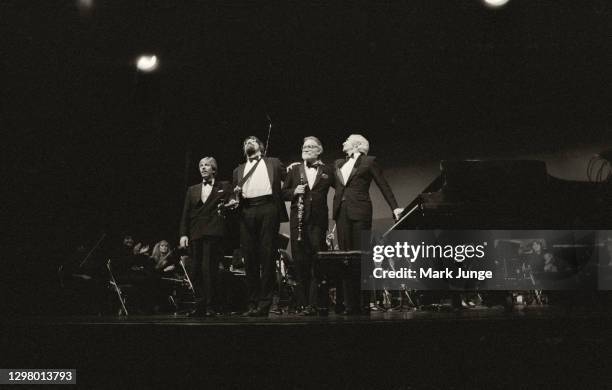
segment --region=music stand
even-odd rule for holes
[[[114,289],[116,293],[120,303],[121,307],[119,313],[121,316],[123,312],[128,317],[128,312],[125,304],[126,300],[119,285],[116,280],[112,271],[111,263],[111,259],[108,259],[106,264],[109,274],[109,283]]]

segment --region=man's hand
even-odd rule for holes
[[[223,206],[223,207],[229,210],[234,210],[238,208],[239,204],[239,203],[236,199],[232,198]]]
[[[401,214],[403,213],[404,209],[402,208],[397,208],[393,210],[393,214],[394,214],[396,220],[399,220]]]
[[[139,254],[146,254],[149,250],[149,246],[147,245],[146,245],[140,249]]]
[[[133,248],[133,253],[134,255],[138,255],[140,252],[140,248],[141,250],[142,245],[141,243],[137,243]]]
[[[305,189],[306,185],[304,183],[303,185],[299,185],[295,188],[294,193],[294,195],[300,195],[305,193]]]
[[[188,247],[189,243],[189,240],[187,236],[183,236],[180,238],[179,245],[181,248],[185,248]]]
[[[294,166],[302,164],[299,162],[295,162],[286,167],[287,172],[289,172]]]

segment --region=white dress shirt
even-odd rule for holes
[[[261,159],[261,160],[256,169],[253,173],[242,186],[242,193],[244,198],[251,198],[273,194],[265,160]],[[256,161],[247,161],[245,165],[243,176],[244,177],[256,163]]]
[[[204,184],[204,180],[202,184],[202,188],[201,197],[202,203],[205,203],[207,199],[210,195],[212,191],[212,188],[214,184],[214,178],[210,180],[210,184]]]
[[[355,152],[351,157],[341,168],[343,183],[345,186],[358,157],[360,156],[360,152]]]
[[[308,168],[306,160],[305,162],[304,160],[304,167],[308,184],[309,188],[312,189],[314,185],[316,178],[317,172],[317,168],[313,167]]]

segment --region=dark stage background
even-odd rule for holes
[[[221,178],[229,178],[234,167],[242,160],[241,141],[252,133],[265,140],[269,114],[273,123],[270,154],[288,162],[297,159],[301,138],[316,134],[325,145],[325,162],[341,156],[340,143],[352,132],[362,133],[371,141],[371,151],[387,169],[404,205],[430,181],[440,159],[546,157],[561,161],[557,171],[564,172],[562,155],[578,161],[577,173],[590,154],[610,145],[612,6],[606,0],[564,1],[511,0],[504,8],[490,9],[477,0],[461,1],[424,0],[393,2],[362,1],[342,4],[290,2],[265,5],[253,2],[153,0],[128,2],[113,0],[88,1],[0,1],[1,128],[10,141],[4,143],[7,193],[5,233],[12,254],[9,267],[19,273],[18,281],[47,280],[55,265],[81,242],[92,244],[102,232],[130,231],[143,240],[177,239],[178,221],[186,185],[198,181],[197,162],[204,154],[217,157]],[[152,74],[137,73],[134,60],[144,52],[158,55],[161,67]],[[389,218],[389,211],[375,197],[377,218]],[[407,186],[414,172],[417,183]]]

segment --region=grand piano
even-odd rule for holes
[[[612,225],[612,185],[610,181],[594,182],[565,180],[549,175],[544,162],[535,160],[501,160],[490,161],[469,160],[465,161],[441,161],[439,175],[413,200],[406,206],[398,221],[374,238],[378,242],[383,243],[386,237],[398,230],[510,230],[514,231],[559,230],[601,230],[610,229]],[[323,264],[332,264],[334,259],[343,260],[344,272],[358,272],[355,263],[361,261],[358,253],[330,252],[318,253]],[[599,237],[584,245],[590,253],[598,250],[596,246],[602,246]],[[573,250],[577,243],[573,242],[554,242],[558,247]],[[525,238],[534,238],[530,232]],[[580,265],[573,264],[574,269]]]
[[[553,253],[559,259],[558,270],[553,273],[545,273],[532,267],[527,271],[523,271],[528,264],[522,261],[530,254],[522,255],[515,254],[525,249],[520,246],[538,239],[546,243],[546,234],[542,232],[539,238],[537,231],[563,230],[567,231],[608,230],[612,225],[612,185],[609,181],[595,182],[565,180],[548,175],[545,162],[533,160],[486,161],[441,161],[440,173],[427,188],[408,205],[399,220],[382,235],[382,240],[396,230],[431,229],[456,230],[467,229],[513,230],[513,239],[503,243],[513,245],[514,255],[503,254],[504,245],[499,245],[496,254],[500,262],[507,260],[502,286],[543,286],[554,289],[563,289],[561,281],[572,280],[571,286],[588,289],[608,289],[612,282],[603,280],[601,275],[609,274],[608,263],[598,260],[605,246],[605,240],[612,238],[603,233],[587,234],[582,238],[577,238],[575,234],[548,236],[546,252]]]
[[[558,179],[548,174],[544,162],[534,160],[489,161],[441,161],[440,166],[440,173],[432,183],[406,207],[403,216],[388,230],[401,229],[609,229],[612,225],[612,186],[608,181],[599,183]]]

